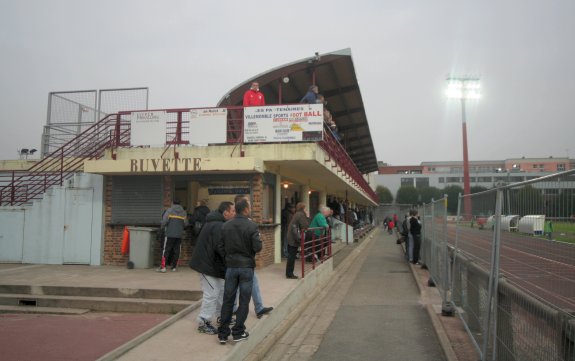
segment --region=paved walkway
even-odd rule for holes
[[[357,360],[383,360],[436,361],[445,359],[425,307],[421,304],[418,288],[400,249],[393,238],[378,231],[378,235],[370,242],[353,264],[332,286],[322,292],[318,298],[308,307],[285,335],[266,355],[265,361],[288,360],[316,360],[320,361]]]

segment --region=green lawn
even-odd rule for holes
[[[557,241],[571,243],[575,243],[575,222],[553,222],[553,239]],[[462,227],[469,227],[471,226],[470,222],[466,221],[462,221],[458,224]],[[474,222],[474,226],[473,228],[477,229],[479,228],[476,222]],[[537,238],[548,239],[547,236],[538,236]],[[484,230],[487,230],[487,226],[485,226]]]
[[[553,228],[554,232],[571,233],[575,234],[575,222],[553,222]]]
[[[553,239],[564,242],[575,243],[575,222],[553,222]]]

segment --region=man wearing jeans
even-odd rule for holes
[[[213,335],[218,333],[212,322],[216,316],[219,317],[223,301],[224,287],[224,282],[226,269],[224,261],[225,257],[225,252],[224,245],[221,234],[224,222],[231,219],[235,216],[235,208],[233,203],[229,202],[222,202],[216,211],[209,213],[206,218],[206,222],[200,233],[196,242],[190,263],[190,267],[199,273],[203,294],[201,308],[198,318],[198,332],[206,334]]]
[[[225,344],[230,334],[235,342],[244,340],[249,337],[249,333],[245,331],[245,323],[249,310],[249,303],[252,291],[253,277],[255,265],[255,255],[263,249],[257,225],[249,219],[251,208],[250,202],[246,199],[241,199],[235,204],[236,216],[225,224],[222,229],[222,236],[224,241],[227,267],[225,278],[223,306],[221,312],[221,324],[218,330],[218,339],[221,344]],[[239,288],[239,304],[236,314],[236,323],[230,331],[230,324],[232,318],[234,299]]]
[[[265,307],[264,305],[259,286],[259,282],[257,277],[257,273],[254,271],[253,277],[252,292],[251,296],[254,303],[254,308],[257,318],[261,318],[265,315],[270,313],[274,308],[272,307]],[[238,312],[237,311],[237,306],[234,302],[234,313]]]

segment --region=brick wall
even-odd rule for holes
[[[263,182],[263,174],[256,174],[252,179],[251,185],[252,193],[252,202],[251,207],[252,205],[251,218],[257,223],[262,223],[263,206],[262,202]]]
[[[123,230],[126,225],[111,225],[112,203],[111,199],[112,195],[112,177],[106,177],[105,186],[105,211],[104,220],[105,224],[104,241],[104,256],[103,265],[126,265],[129,259],[128,255],[121,255],[121,247],[123,235]],[[179,266],[186,266],[190,259],[193,251],[193,241],[189,230],[183,235],[181,251],[179,262]],[[164,176],[163,183],[163,206],[166,208],[170,206],[172,201],[171,197],[172,193],[172,181],[171,176]],[[153,258],[155,267],[160,264],[163,244],[163,235],[158,232],[156,239],[153,245]],[[149,225],[157,229],[158,225]]]
[[[260,231],[260,235],[263,245],[262,251],[256,256],[256,264],[258,268],[264,267],[274,263],[275,243],[275,226],[271,225],[263,225],[259,227]],[[256,174],[252,179],[251,189],[252,187],[252,211],[251,218],[257,223],[262,223],[263,207],[263,174]]]
[[[121,247],[124,225],[115,225],[111,224],[112,204],[112,177],[106,177],[105,186],[105,214],[104,218],[105,224],[103,265],[118,265],[122,266],[127,264],[129,257],[121,254]],[[260,233],[263,244],[263,249],[256,257],[257,268],[264,267],[274,263],[275,245],[275,226],[271,225],[260,226]],[[262,220],[263,203],[262,205],[263,177],[260,173],[253,177],[251,184],[252,190],[252,219],[259,224]],[[179,263],[180,266],[187,266],[192,254],[194,241],[190,231],[187,230],[182,241],[181,253]],[[166,208],[170,206],[172,201],[172,176],[164,176],[163,181],[163,206]],[[161,259],[161,255],[163,244],[163,235],[158,232],[156,239],[153,245],[153,258],[155,266],[159,265]],[[158,225],[150,225],[154,228]]]
[[[262,251],[256,255],[256,264],[257,268],[261,268],[269,265],[274,263],[275,245],[275,241],[274,237],[275,231],[275,226],[260,226],[260,235],[263,245]]]

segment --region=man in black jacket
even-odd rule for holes
[[[233,306],[237,290],[240,291],[238,308],[236,314],[236,321],[231,333],[235,342],[246,340],[250,336],[245,330],[245,323],[249,310],[249,302],[251,296],[256,253],[261,251],[262,245],[257,224],[249,219],[251,211],[250,202],[246,199],[241,199],[235,205],[236,217],[225,223],[222,229],[226,258],[226,271],[223,304],[221,314],[221,324],[218,330],[218,339],[221,344],[225,344],[230,334],[230,325],[232,317]]]
[[[198,327],[198,332],[212,335],[218,333],[212,322],[215,316],[219,316],[223,301],[225,270],[225,250],[221,232],[224,222],[231,219],[235,216],[235,209],[233,203],[229,202],[222,202],[216,211],[209,213],[206,218],[206,222],[199,235],[197,241],[190,263],[190,267],[200,273],[200,280],[202,287],[203,295],[201,309],[197,319],[199,324]]]
[[[409,260],[414,264],[419,264],[420,253],[421,241],[421,223],[419,219],[417,210],[410,211],[409,230],[412,237],[413,243],[413,248],[412,259]]]

